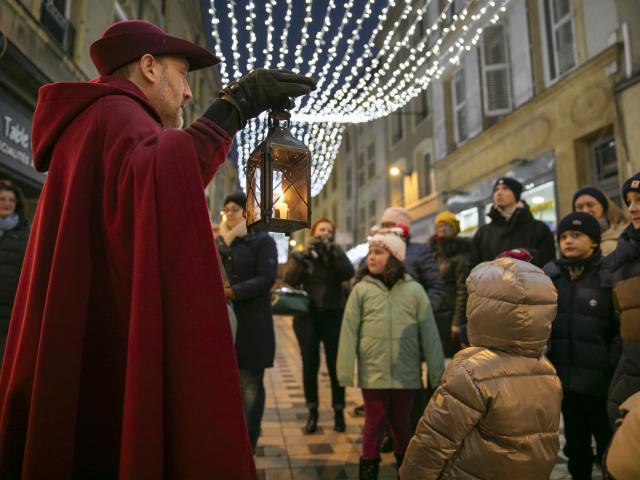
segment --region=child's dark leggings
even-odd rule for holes
[[[362,458],[369,460],[378,459],[382,440],[387,426],[391,428],[395,453],[403,456],[413,433],[411,426],[411,408],[414,394],[414,390],[404,389],[362,389],[365,407],[365,423],[363,431],[363,449]]]

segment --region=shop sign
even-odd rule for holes
[[[22,114],[4,99],[0,97],[0,158],[7,157],[26,166],[33,167],[31,148],[31,121],[27,116]]]

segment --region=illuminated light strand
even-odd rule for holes
[[[304,60],[302,56],[303,49],[306,47],[309,37],[308,29],[313,19],[311,15],[313,6],[313,0],[306,0],[306,4],[305,17],[303,27],[301,31],[301,39],[300,43],[296,46],[295,55],[295,61],[296,67],[294,67],[294,71],[299,72],[297,65],[304,63]]]
[[[285,22],[282,35],[281,34],[282,45],[279,51],[279,57],[280,59],[277,64],[278,68],[284,68],[286,64],[285,65],[285,60],[288,53],[288,42],[287,44],[289,29],[290,29],[292,12],[293,8],[292,1],[288,0],[287,3],[287,10],[285,16]]]
[[[408,28],[405,43],[391,39],[385,44],[387,55],[386,62],[379,62],[377,77],[374,73],[368,77],[369,92],[363,95],[363,90],[351,92],[351,101],[346,101],[344,93],[355,75],[362,77],[364,59],[371,50],[371,42],[364,41],[354,66],[350,60],[355,53],[354,45],[359,39],[359,30],[357,21],[352,37],[347,39],[347,50],[341,61],[326,79],[320,96],[317,91],[303,100],[303,108],[308,114],[292,112],[292,121],[305,120],[313,123],[304,125],[294,124],[292,130],[309,145],[313,153],[313,178],[312,193],[316,194],[329,177],[334,158],[342,137],[343,121],[365,121],[380,117],[404,105],[426,88],[433,78],[439,78],[450,65],[458,65],[463,54],[477,44],[485,24],[499,21],[499,13],[493,11],[496,1],[471,0],[467,8],[451,19],[451,24],[441,30],[436,30],[440,22],[448,18],[445,11],[438,15],[434,31],[441,35],[428,51],[426,46],[431,34],[423,36],[418,47],[414,47],[415,26],[425,14],[427,4],[419,13],[414,13],[413,24]],[[251,121],[238,138],[238,152],[240,163],[244,163],[266,129],[265,119]],[[318,71],[318,54],[326,44],[325,38],[329,29],[329,22],[325,22],[316,35],[314,57],[308,65],[310,71]],[[392,60],[403,47],[409,48],[409,56],[391,71]],[[310,36],[303,34],[296,48],[295,64],[299,65],[302,51]],[[223,58],[223,45],[219,40],[218,23],[212,20],[212,37],[221,51],[217,54]],[[384,26],[388,9],[386,5],[374,30],[377,34]],[[351,69],[339,89],[340,72],[335,71],[338,67]],[[235,66],[228,63],[221,68],[223,79],[229,77],[229,72]],[[472,12],[469,22],[465,23],[467,12],[474,3],[481,5]],[[255,21],[255,10],[247,7],[248,17]],[[307,15],[304,25],[308,30],[313,20]],[[500,7],[500,12],[506,11],[505,7],[509,0],[505,0]],[[311,2],[307,2],[307,12],[311,12]],[[333,1],[328,10],[336,8]],[[326,64],[320,71],[327,71]],[[339,44],[334,38],[333,46]],[[270,42],[269,51],[274,49]],[[315,102],[309,102],[313,95]],[[409,12],[402,19],[408,18]],[[273,3],[270,9],[273,13]]]
[[[341,63],[334,67],[332,81],[322,89],[325,79],[326,79],[337,55],[337,47],[344,34],[344,29],[352,16],[350,12],[353,7],[353,0],[345,7],[345,15],[339,29],[339,34],[334,39],[332,47],[333,49],[322,70],[319,80],[318,89],[311,93],[309,100],[306,102],[307,110],[315,103],[323,104],[327,102],[334,91],[342,71],[351,61],[354,50],[353,46],[360,36],[360,32],[365,20],[371,16],[372,10],[371,5],[376,0],[369,0],[365,5],[362,18],[356,20],[357,29],[355,29],[351,38],[347,40],[347,49]]]
[[[273,46],[272,41],[274,30],[273,14],[273,10],[276,4],[276,0],[271,0],[265,5],[266,13],[266,18],[265,22],[267,26],[267,37],[265,49],[263,51],[265,58],[265,68],[271,68],[271,64],[273,59],[272,51],[273,53]]]
[[[257,39],[255,32],[256,16],[255,9],[255,5],[253,0],[249,0],[246,5],[246,9],[248,13],[245,24],[245,29],[249,36],[250,40],[247,46],[249,57],[247,60],[247,67],[249,71],[254,69],[257,59],[255,56],[253,45],[256,43]]]

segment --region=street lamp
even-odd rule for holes
[[[411,176],[413,172],[410,170],[406,171],[396,166],[394,166],[389,169],[389,175],[394,176],[392,177],[397,177],[401,175],[407,177]]]

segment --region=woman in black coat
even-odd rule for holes
[[[30,229],[29,223],[24,214],[24,198],[19,188],[8,181],[0,181],[0,367],[2,362],[12,309]]]
[[[457,236],[460,231],[459,222],[453,213],[446,211],[439,214],[435,220],[435,235],[430,239],[429,244],[435,258],[445,286],[445,292],[438,308],[434,312],[444,352],[446,358],[451,358],[460,348],[459,332],[461,327],[466,325],[466,308],[467,298],[466,279],[471,269],[471,241]]]
[[[263,381],[264,370],[273,366],[275,351],[275,338],[271,307],[271,288],[275,281],[277,273],[277,249],[274,241],[266,232],[248,233],[243,215],[247,197],[240,191],[227,197],[224,202],[224,213],[226,218],[222,223],[216,241],[220,255],[230,286],[225,287],[225,294],[232,302],[237,319],[237,330],[235,343],[245,412],[250,440],[254,451],[260,434],[260,427],[265,405],[265,393]]]
[[[343,411],[345,405],[344,388],[339,385],[336,375],[336,367],[337,351],[343,311],[345,304],[345,294],[342,283],[354,276],[354,268],[342,248],[334,242],[335,224],[327,218],[320,218],[313,223],[311,230],[311,237],[304,252],[297,252],[292,255],[284,280],[291,286],[303,288],[308,294],[310,301],[310,310],[309,315],[294,317],[294,328],[301,350],[303,366],[303,378],[305,397],[310,413],[304,430],[308,433],[313,433],[317,430],[318,414],[318,386],[317,379],[320,362],[320,342],[323,343],[331,382],[332,396],[332,403],[334,410],[334,430],[344,432],[346,428]]]

